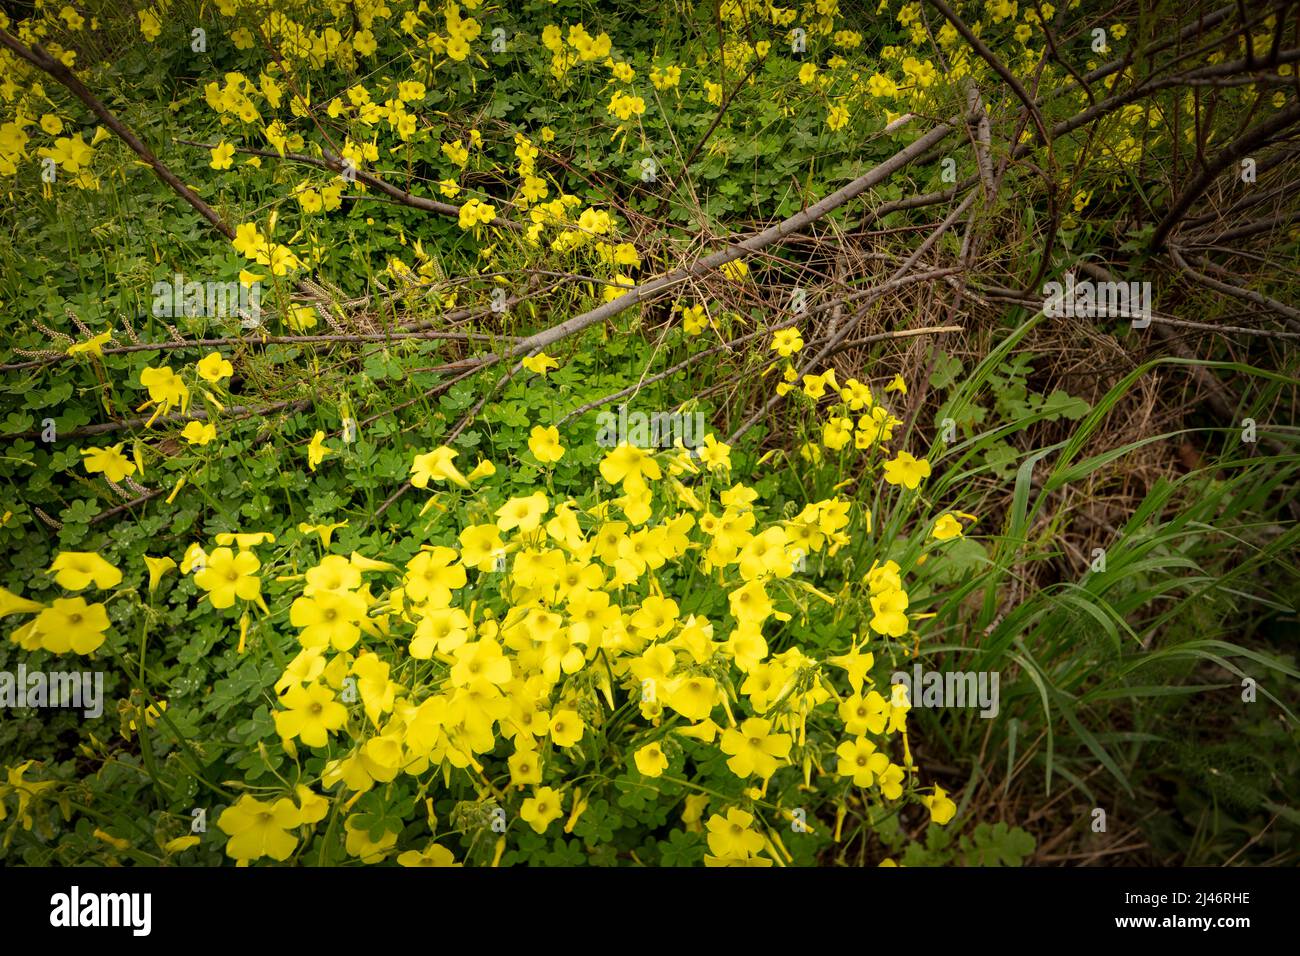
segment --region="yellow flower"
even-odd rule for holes
[[[174,838],[166,843],[163,848],[165,854],[170,855],[182,852],[196,846],[201,842],[200,837],[191,835]]]
[[[59,15],[65,23],[68,23],[68,30],[81,30],[87,19],[71,7],[66,6],[59,11]]]
[[[112,336],[111,329],[94,336],[85,342],[75,343],[66,349],[66,355],[75,356],[86,354],[91,354],[102,357],[102,347],[109,342]]]
[[[642,525],[652,516],[652,495],[647,485],[625,485],[625,494],[615,501],[633,525]]]
[[[301,823],[300,812],[289,798],[280,798],[273,803],[264,803],[244,793],[233,805],[223,811],[217,822],[218,827],[230,837],[226,846],[226,854],[235,860],[250,861],[266,856],[278,862],[284,862],[293,854],[298,842],[297,837],[291,834]]]
[[[182,431],[181,435],[190,445],[204,446],[216,438],[217,432],[215,425],[208,423],[203,423],[197,420],[191,420]]]
[[[534,796],[524,800],[520,810],[520,817],[538,833],[544,833],[549,826],[562,815],[562,795],[556,790],[549,787],[536,787],[534,791]]]
[[[424,851],[409,850],[402,853],[397,857],[397,863],[404,867],[461,867],[461,863],[456,862],[452,851],[434,842],[430,842]]]
[[[928,460],[917,460],[909,452],[899,452],[895,458],[885,463],[883,473],[885,481],[892,485],[903,485],[909,489],[915,489],[921,480],[930,476],[931,470]]]
[[[231,607],[237,597],[247,601],[260,600],[261,581],[256,573],[261,563],[253,552],[242,550],[237,554],[227,547],[215,548],[208,558],[203,569],[196,572],[194,576],[195,584],[207,592],[214,608],[221,609]]]
[[[291,330],[301,333],[314,328],[318,323],[317,312],[312,306],[304,304],[290,304],[283,314],[284,320]]]
[[[609,452],[600,463],[599,469],[602,476],[610,485],[622,484],[625,491],[644,486],[646,478],[657,480],[663,476],[659,465],[650,453],[642,449],[623,442]]]
[[[286,709],[273,714],[277,732],[283,740],[300,739],[304,745],[320,749],[327,745],[330,732],[341,729],[347,721],[347,708],[335,700],[333,692],[324,684],[316,683],[307,688],[300,684],[289,688],[280,699]]]
[[[726,764],[736,776],[743,778],[756,774],[764,779],[769,778],[778,768],[782,759],[787,757],[792,745],[792,739],[789,734],[771,733],[772,722],[755,717],[746,720],[737,728],[729,728],[723,732],[720,744],[720,749],[731,757]]]
[[[688,307],[682,309],[682,322],[684,331],[688,334],[694,336],[702,333],[708,323],[706,308],[702,303]]]
[[[907,395],[907,386],[900,374],[896,374],[889,384],[885,389],[885,392],[897,392],[903,395]]]
[[[119,482],[133,474],[137,469],[135,464],[123,455],[124,442],[109,447],[84,449],[80,453],[84,458],[84,467],[88,473],[103,473],[109,481]]]
[[[499,556],[504,558],[504,545],[500,538],[498,529],[495,524],[468,525],[460,532],[459,539],[461,546],[461,562],[468,567],[473,567],[480,571],[492,571]]]
[[[871,787],[875,782],[877,775],[883,774],[889,765],[889,759],[884,753],[878,752],[874,744],[865,737],[859,737],[855,740],[842,742],[836,749],[837,758],[837,775],[852,778],[854,785],[860,787]]]
[[[713,679],[696,675],[687,677],[670,679],[665,689],[664,703],[693,722],[697,722],[707,719],[712,711],[718,696],[717,684]]]
[[[346,651],[355,646],[360,637],[360,622],[366,615],[366,601],[360,594],[349,591],[316,590],[310,597],[305,596],[295,599],[290,609],[290,624],[300,629],[299,642],[305,648],[332,646],[338,651]]]
[[[856,695],[860,692],[863,683],[874,666],[874,655],[870,652],[862,652],[858,650],[857,639],[855,635],[853,646],[848,654],[828,658],[829,663],[846,671],[850,685]]]
[[[730,445],[720,442],[711,433],[704,438],[703,444],[698,451],[700,459],[712,471],[730,470]]]
[[[468,57],[470,50],[470,46],[462,36],[453,36],[448,38],[445,44],[445,49],[446,53],[449,58],[458,62],[463,61]]]
[[[749,269],[747,264],[740,260],[733,260],[722,265],[719,270],[720,274],[727,280],[737,282],[744,280],[749,273]]]
[[[34,629],[40,640],[42,648],[53,653],[65,653],[70,650],[79,654],[90,654],[103,643],[109,622],[104,605],[99,603],[89,605],[80,597],[66,599],[55,599],[50,607],[43,609],[34,621]]]
[[[939,541],[946,541],[963,535],[963,527],[959,520],[951,514],[945,513],[936,520],[931,535]]]
[[[376,50],[378,45],[372,31],[368,30],[360,30],[352,37],[352,47],[359,54],[366,57],[373,55]]]
[[[659,743],[655,742],[646,745],[637,750],[634,755],[634,761],[639,772],[648,777],[659,777],[668,766],[669,762]]]
[[[565,449],[560,445],[558,429],[554,426],[544,427],[539,425],[532,428],[528,443],[530,451],[542,463],[551,463],[558,462],[564,454]]]
[[[610,302],[620,297],[625,294],[624,290],[635,287],[635,281],[630,277],[623,275],[617,275],[613,277],[610,285],[605,286],[603,293],[603,298],[605,302]]]
[[[29,760],[21,764],[7,769],[7,780],[0,784],[0,820],[3,820],[6,812],[3,798],[16,792],[18,800],[17,815],[24,829],[28,830],[32,829],[33,819],[29,808],[33,798],[37,798],[43,791],[58,785],[56,780],[43,781],[23,780],[24,775],[36,761]]]
[[[157,403],[157,409],[149,421],[150,425],[159,414],[164,414],[174,406],[179,406],[183,413],[187,408],[190,396],[188,389],[178,375],[165,365],[157,368],[147,367],[140,373],[140,382],[150,393],[150,400],[139,407],[142,409]]]
[[[93,582],[97,588],[106,589],[115,587],[122,581],[122,573],[98,554],[90,552],[59,552],[48,571],[55,572],[55,581],[66,590],[78,591],[83,589]]]
[[[542,777],[542,768],[537,751],[530,745],[517,750],[506,760],[511,774],[511,784],[520,787],[531,784],[540,784]]]
[[[838,416],[833,416],[827,422],[823,429],[822,443],[829,449],[834,450],[842,449],[848,442],[852,434],[852,419]]]
[[[633,116],[643,115],[645,111],[645,100],[639,96],[632,96],[619,91],[614,93],[607,107],[607,111],[622,121],[627,121]]]
[[[681,77],[681,70],[679,66],[671,65],[662,69],[655,67],[651,69],[650,78],[655,88],[662,90],[670,88],[675,88],[679,85]]]
[[[430,452],[415,457],[412,464],[410,481],[413,487],[425,489],[431,479],[440,482],[449,481],[463,488],[469,488],[468,481],[451,462],[459,455],[456,451],[446,446],[441,446]]]
[[[546,376],[549,370],[559,368],[559,363],[553,358],[547,355],[543,352],[540,352],[535,355],[526,357],[521,360],[521,364],[529,370],[544,377]]]
[[[569,709],[557,710],[552,716],[548,728],[550,737],[556,746],[563,748],[574,746],[582,739],[585,729],[585,724],[576,711]]]
[[[799,330],[793,327],[779,330],[773,334],[771,349],[783,357],[789,357],[803,348],[804,343]]]
[[[889,96],[893,96],[897,94],[897,86],[893,80],[882,74],[876,73],[868,81],[868,91],[872,97],[878,98]]]
[[[871,406],[874,401],[869,387],[851,377],[840,390],[841,399],[846,403],[851,411],[860,411]]]
[[[196,367],[199,374],[203,379],[211,383],[216,383],[223,379],[233,375],[233,365],[218,352],[214,351],[197,363]]]
[[[177,564],[171,557],[165,556],[156,558],[145,555],[144,560],[148,569],[149,577],[149,591],[154,593],[165,574],[170,570],[177,568]]]
[[[380,863],[397,841],[398,833],[390,830],[384,830],[378,840],[373,839],[368,829],[358,826],[351,816],[345,823],[346,835],[345,846],[348,853],[359,858],[363,864]]]
[[[952,819],[956,812],[956,804],[947,796],[947,792],[941,787],[936,784],[932,795],[922,797],[922,803],[929,809],[932,821],[940,826],[945,825]]]
[[[545,494],[539,491],[528,497],[513,497],[495,512],[498,519],[496,525],[500,531],[505,532],[518,528],[521,533],[526,534],[536,530],[540,525],[541,518],[549,508],[549,503]]]
[[[323,431],[317,430],[314,434],[308,447],[308,461],[309,469],[314,472],[316,468],[332,450],[324,444],[325,435]]]
[[[43,148],[38,151],[42,157],[53,159],[60,168],[71,173],[79,172],[93,161],[94,156],[92,148],[83,141],[82,134],[78,133],[75,137],[61,137],[55,140],[54,148]]]
[[[709,850],[718,858],[743,858],[759,852],[764,846],[764,836],[750,828],[755,819],[752,814],[736,808],[727,809],[725,817],[714,813],[707,822]]]
[[[849,113],[846,107],[839,105],[831,107],[827,117],[827,124],[829,129],[833,131],[837,131],[847,125],[849,118]]]
[[[803,392],[810,397],[818,400],[824,396],[828,380],[825,372],[821,375],[803,375]]]
[[[907,633],[909,626],[908,618],[905,612],[909,603],[908,595],[901,589],[890,589],[871,597],[870,602],[874,615],[870,621],[870,627],[878,633],[892,637],[902,637]]]
[[[476,198],[470,198],[460,209],[458,222],[461,229],[470,230],[481,224],[490,224],[496,217],[496,210],[493,205],[484,203]]]
[[[323,548],[328,548],[331,542],[333,531],[349,526],[347,521],[335,523],[322,523],[313,525],[305,522],[298,523],[298,532],[305,534],[314,533],[318,534]]]
[[[223,170],[231,168],[235,150],[232,144],[221,142],[216,147],[212,148],[211,153],[210,167],[216,170]]]
[[[20,596],[0,587],[0,618],[13,613],[35,613],[43,609],[44,605],[25,599]]]
[[[416,602],[426,601],[434,608],[449,607],[452,593],[465,585],[467,580],[465,568],[455,563],[458,556],[454,549],[443,546],[427,547],[416,555],[406,564],[405,585],[407,597]]]

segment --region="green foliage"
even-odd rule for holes
[[[720,438],[768,399],[781,371],[765,334],[660,381],[649,377],[784,317],[778,293],[821,256],[795,240],[751,261],[749,278],[681,287],[679,302],[651,301],[555,345],[559,367],[544,378],[499,367],[459,380],[447,370],[604,302],[608,283],[660,275],[708,242],[795,214],[894,154],[916,130],[883,131],[898,111],[945,118],[966,107],[958,69],[925,84],[903,59],[924,48],[896,9],[865,27],[841,11],[833,26],[867,33],[861,45],[816,30],[808,57],[786,56],[783,27],[719,22],[713,4],[523,3],[479,12],[511,37],[503,52],[481,40],[463,62],[432,52],[399,23],[416,4],[393,1],[372,56],[351,50],[272,65],[260,44],[236,42],[235,30],[261,27],[261,11],[178,0],[155,38],[141,40],[140,18],[110,16],[83,37],[78,68],[102,100],[233,226],[254,224],[310,264],[281,276],[234,249],[113,136],[95,147],[97,188],[41,183],[36,151],[57,141],[33,125],[47,109],[88,142],[99,124],[49,80],[4,92],[5,120],[31,110],[33,146],[6,185],[0,295],[9,322],[0,398],[0,585],[42,605],[66,595],[46,571],[60,552],[96,552],[126,574],[107,594],[109,637],[89,661],[105,675],[106,716],[91,725],[72,712],[14,708],[0,723],[1,860],[36,865],[105,863],[216,865],[228,861],[215,821],[242,797],[321,786],[335,753],[285,745],[277,733],[278,681],[299,650],[289,609],[308,568],[356,552],[401,565],[518,494],[599,503],[597,408],[577,411],[632,386],[635,407],[702,413]],[[494,780],[464,771],[403,776],[355,796],[334,788],[326,817],[298,830],[291,863],[341,865],[367,856],[348,845],[392,836],[403,850],[440,838],[468,865],[702,865],[710,815],[742,804],[764,817],[790,864],[1017,866],[1032,860],[1038,842],[988,795],[1015,790],[1021,808],[1071,789],[1092,804],[1133,808],[1156,859],[1191,863],[1294,862],[1300,823],[1297,722],[1295,428],[1274,418],[1297,382],[1253,357],[1203,366],[1229,380],[1272,444],[1244,451],[1234,429],[1186,416],[1175,431],[1104,443],[1145,377],[1188,370],[1183,360],[1141,358],[1086,399],[1062,382],[1037,318],[998,312],[982,352],[933,351],[928,402],[894,444],[929,460],[934,474],[914,495],[879,480],[887,450],[825,443],[828,406],[798,389],[732,452],[732,476],[758,491],[772,521],[791,521],[806,503],[842,496],[855,510],[854,534],[834,554],[810,554],[804,583],[823,592],[782,595],[794,612],[765,635],[772,653],[845,654],[852,634],[872,640],[877,684],[911,662],[1001,674],[1001,714],[991,721],[959,709],[911,712],[911,747],[958,804],[952,826],[930,825],[914,779],[902,804],[865,797],[837,775],[835,750],[845,735],[830,719],[809,722],[805,766],[787,765],[755,794],[712,745],[673,736],[662,777],[644,776],[629,758],[636,705],[618,699],[600,740],[558,758],[572,784],[563,816],[540,834],[516,820],[522,794],[501,771],[509,746],[484,753]],[[1147,253],[1152,168],[1186,165],[1163,120],[1184,110],[1183,90],[1175,89],[1053,145],[1053,201],[1008,188],[982,212],[1023,226],[999,253],[1023,279],[1057,271],[1036,243],[1048,215],[1063,254]],[[638,261],[617,266],[596,248],[531,247],[506,230],[475,230],[350,185],[329,214],[310,213],[301,196],[339,186],[336,174],[317,165],[238,153],[232,170],[215,170],[207,143],[270,151],[266,127],[286,120],[290,150],[315,158],[345,142],[378,144],[369,168],[424,199],[489,201],[525,225],[517,135],[540,148],[548,193],[612,215],[608,246],[627,241]],[[236,532],[261,532],[265,613],[212,607],[190,574],[168,573],[153,587],[145,562]],[[264,275],[265,327],[245,329],[234,316],[157,315],[152,288],[178,274],[224,284],[250,269]],[[404,492],[413,457],[445,442],[467,463],[490,459],[501,469],[490,494],[426,511],[431,496]],[[612,59],[634,66],[645,112],[620,122],[607,105],[618,86],[602,56],[558,70],[542,28],[581,21],[616,38]],[[183,369],[194,404],[219,428],[216,442],[190,444],[176,419],[143,424],[146,368]],[[864,574],[891,559],[908,575],[912,631],[900,642],[873,635]],[[413,137],[328,107],[359,83],[376,103],[392,102],[403,79],[425,86],[402,106],[420,121]],[[280,107],[259,92],[256,124],[214,109],[204,87],[233,73],[286,86]],[[680,596],[683,611],[724,619],[728,593],[697,567],[666,567],[656,585]],[[1128,514],[1103,520],[1104,570],[1081,548],[1080,500],[1124,495]],[[873,188],[872,207],[951,184],[930,161]],[[68,657],[18,645],[21,617],[7,616],[0,671],[62,667]],[[908,403],[882,389],[904,367],[859,350],[842,359],[902,416]],[[82,451],[116,445],[142,470],[114,483],[87,471]],[[1149,477],[1139,458],[1180,441],[1195,445],[1199,466]],[[567,453],[551,468],[527,448],[533,427],[559,426]],[[1010,59],[1036,52],[1000,17],[984,33]],[[213,384],[194,377],[194,363],[214,349],[235,363],[235,376]],[[900,210],[869,227],[915,235],[930,212]],[[1260,104],[1234,99],[1213,117],[1219,139]],[[283,11],[322,29],[339,6],[290,2]],[[1074,92],[1043,97],[1048,125],[1074,114]],[[67,348],[107,331],[116,350],[67,359]],[[384,338],[412,328],[475,332],[480,339]],[[312,121],[292,113],[288,80],[311,94]],[[681,86],[651,84],[649,72],[675,62],[684,68]],[[875,72],[898,79],[903,90],[882,98],[864,88]],[[964,514],[962,537],[936,541],[935,520]],[[703,334],[684,331],[680,306],[707,307]],[[221,347],[121,349],[178,340],[236,340]],[[492,291],[528,294],[504,314],[490,309]],[[481,136],[462,168],[442,147]],[[184,846],[197,808],[207,811],[208,836]],[[259,341],[310,332],[351,342]],[[289,321],[318,282],[306,328]],[[207,51],[189,48],[192,24],[209,29]],[[421,36],[453,32],[439,9]],[[831,109],[852,102],[844,127],[831,128]],[[494,810],[513,816],[504,847]],[[957,177],[975,174],[972,155],[960,154]],[[937,248],[955,257],[961,242],[950,233]],[[330,453],[308,464],[315,437]],[[785,815],[806,810],[806,832]]]

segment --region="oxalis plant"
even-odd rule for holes
[[[628,3],[159,0],[121,7],[51,2],[0,12],[0,248],[7,335],[0,403],[0,860],[33,864],[303,865],[1009,865],[1078,862],[1295,862],[1296,664],[1280,634],[1295,615],[1295,311],[1288,269],[1300,238],[1291,206],[1298,22],[1292,5],[990,2]]]
[[[558,833],[603,838],[615,853],[671,855],[641,844],[647,832],[677,821],[673,859],[728,866],[809,863],[844,834],[917,802],[938,826],[950,822],[957,806],[914,762],[908,741],[909,691],[885,672],[913,655],[927,614],[911,609],[908,591],[975,516],[946,514],[920,522],[918,489],[931,471],[927,461],[885,449],[898,422],[857,379],[838,385],[832,372],[804,380],[806,394],[839,393],[824,427],[824,447],[839,450],[850,442],[869,457],[915,540],[881,537],[872,521],[874,503],[841,494],[773,510],[750,485],[732,479],[731,447],[707,433],[699,447],[651,451],[622,441],[561,483],[554,470],[567,454],[558,427],[532,426],[525,461],[539,470],[536,491],[513,495],[490,458],[462,472],[457,451],[444,445],[413,458],[409,484],[431,494],[411,528],[380,553],[330,553],[338,523],[302,524],[295,544],[271,556],[275,533],[240,530],[191,544],[179,558],[145,556],[148,584],[115,599],[140,604],[142,667],[151,605],[171,575],[191,575],[199,611],[230,618],[239,654],[276,675],[245,781],[212,789],[229,802],[214,818],[232,860],[336,862],[342,854],[374,864],[394,853],[404,866],[548,859],[566,851]],[[5,591],[6,611],[31,616],[12,636],[25,650],[91,655],[105,645],[121,571],[98,553],[64,551],[49,569],[67,594],[44,607]],[[28,827],[65,794],[21,781],[16,783]],[[167,856],[187,852],[201,837],[179,834],[160,846]],[[167,720],[163,701],[141,703],[143,721]],[[105,469],[131,464],[109,448]],[[329,454],[323,446],[307,451],[314,468]]]

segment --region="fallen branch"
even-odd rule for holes
[[[166,492],[167,488],[159,488],[115,507],[109,509],[93,517],[87,524],[93,525],[133,509],[137,506],[142,505]]]
[[[1168,247],[1169,254],[1177,266],[1190,277],[1201,284],[1220,292],[1260,305],[1280,315],[1294,328],[1300,328],[1300,311],[1262,294],[1233,284],[1215,279],[1193,268],[1186,260],[1177,246],[1171,243]]]
[[[865,303],[827,345],[803,365],[798,374],[805,375],[828,358],[840,343],[848,338],[849,333],[865,315],[875,300],[898,284],[921,258],[972,204],[978,193],[972,191],[931,233],[898,268],[883,285],[876,287],[876,294]],[[751,428],[765,417],[784,397],[775,393],[764,405],[728,438],[728,444],[733,444]],[[932,271],[931,278],[942,278]]]
[[[1033,120],[1040,144],[1046,146],[1050,144],[1050,138],[1039,108],[1011,71],[1007,68],[965,23],[955,11],[943,0],[928,0],[952,25],[972,47],[1012,90],[1025,106]]]
[[[1153,232],[1149,247],[1154,253],[1163,250],[1170,233],[1190,207],[1220,174],[1256,149],[1268,144],[1275,136],[1300,121],[1300,105],[1294,104],[1288,109],[1280,112],[1244,133],[1222,150],[1211,160],[1174,201]]]
[[[484,333],[465,333],[422,331],[403,332],[250,337],[229,337],[195,340],[138,343],[101,349],[104,355],[125,354],[141,352],[230,347],[263,347],[271,345],[334,344],[412,340],[439,340],[491,342],[514,339],[519,337]],[[0,372],[16,371],[58,363],[76,358],[65,353],[25,362],[0,365]]]
[[[459,218],[461,206],[421,197],[404,190],[360,168],[348,167],[340,157],[326,149],[322,149],[323,158],[292,152],[282,153],[248,147],[235,147],[236,152],[264,158],[276,158],[311,166],[324,170],[342,174],[346,171],[357,179],[391,198],[399,204],[453,218]],[[498,215],[489,225],[519,231],[524,228],[521,224]],[[176,140],[181,144],[211,150],[216,145],[187,140]]]
[[[245,406],[230,406],[224,409],[221,418],[235,420],[287,410],[291,413],[306,410],[313,403],[309,400],[290,400],[259,407]],[[147,425],[151,422],[149,417],[138,417],[120,421],[84,426],[59,435],[60,439],[82,438],[107,434]],[[190,413],[160,416],[152,420],[154,424],[176,424],[192,421],[203,421],[213,417],[204,409],[196,409]],[[24,438],[33,439],[42,435],[39,430],[2,436],[6,439]]]
[[[623,295],[589,311],[519,341],[511,354],[523,354],[541,350],[559,340],[624,311],[690,278],[706,274],[747,255],[758,251],[789,235],[796,233],[885,179],[949,135],[954,127],[949,124],[941,124],[867,173],[806,209],[744,240],[632,289]]]
[[[196,210],[215,228],[232,241],[237,234],[215,211],[186,185],[164,164],[159,160],[142,140],[120,120],[62,63],[50,55],[38,43],[29,48],[4,30],[0,28],[0,43],[25,60],[49,75],[66,88],[95,114],[104,124],[130,147],[148,165],[160,179]]]

